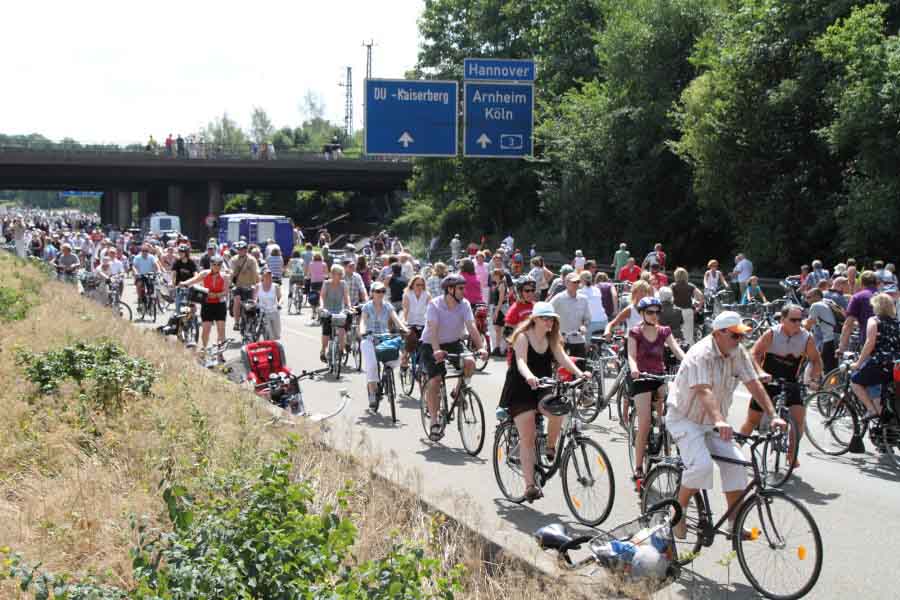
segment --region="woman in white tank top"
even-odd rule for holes
[[[403,317],[408,326],[413,327],[425,327],[425,315],[428,304],[431,298],[426,289],[426,283],[424,278],[420,275],[416,275],[411,278],[403,297]]]
[[[615,327],[624,322],[627,331],[642,323],[642,318],[637,309],[637,304],[642,298],[654,295],[652,286],[647,282],[643,280],[639,280],[631,287],[631,297],[629,305],[622,309],[616,317],[606,326],[605,333],[607,335],[611,334]]]
[[[265,268],[262,277],[262,281],[256,287],[256,300],[259,308],[262,314],[262,318],[267,321],[269,337],[268,339],[275,340],[280,340],[281,327],[279,307],[281,299],[280,287],[273,283],[272,272]]]

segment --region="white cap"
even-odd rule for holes
[[[722,311],[714,320],[712,326],[714,331],[726,329],[734,333],[744,334],[750,331],[752,328],[742,323],[742,318],[737,312],[731,311]]]

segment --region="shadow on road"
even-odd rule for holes
[[[532,508],[532,505],[512,503],[504,498],[495,498],[494,502],[496,506],[498,516],[508,523],[512,525],[519,531],[531,536],[541,527],[554,523],[564,523],[569,530],[577,535],[583,534],[588,536],[593,531],[577,524],[572,525],[572,516],[549,512],[541,512]],[[536,506],[540,506],[541,501],[537,500]]]
[[[418,410],[419,408],[419,399],[415,397],[400,393],[397,397],[397,402],[398,406],[404,408],[408,408]]]
[[[684,568],[677,582],[681,588],[670,588],[658,594],[653,598],[673,598],[693,600],[727,600],[756,599],[761,597],[755,589],[748,585],[740,583],[720,583],[702,575],[688,568]],[[735,563],[727,567],[740,573],[740,567]],[[723,577],[727,578],[726,567],[722,567]]]
[[[836,492],[825,493],[814,488],[802,478],[802,474],[799,469],[793,472],[788,482],[782,486],[782,489],[792,497],[802,500],[811,504],[824,506],[842,495]]]
[[[399,419],[395,425],[390,416],[390,406],[383,403],[378,410],[385,412],[385,415],[380,412],[374,413],[367,408],[365,413],[356,418],[356,424],[368,426],[381,429],[400,429],[409,426]]]
[[[451,466],[455,466],[473,464],[486,464],[486,460],[477,456],[472,456],[461,449],[448,447],[443,445],[439,442],[435,443],[420,437],[420,441],[428,446],[416,452],[423,456],[427,461]]]
[[[895,481],[900,479],[900,470],[896,467],[888,456],[884,454],[874,454],[868,451],[864,454],[856,455],[846,455],[835,457],[826,455],[816,452],[807,452],[810,459],[847,465],[857,468],[864,475],[888,481]]]

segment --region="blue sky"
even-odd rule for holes
[[[362,85],[365,72],[365,40],[373,39],[373,77],[399,78],[415,64],[419,43],[417,24],[424,0],[308,0],[253,2],[196,0],[137,2],[86,0],[75,2],[33,0],[4,3],[0,54],[3,58],[3,86],[0,90],[0,134],[41,133],[55,140],[70,137],[87,142],[143,143],[151,133],[160,140],[170,133],[188,135],[225,111],[243,126],[248,126],[253,105],[264,107],[277,127],[301,122],[303,97],[311,90],[325,103],[327,119],[343,123],[344,89],[337,85],[344,80],[347,65],[353,68],[354,120],[357,128],[362,127]]]

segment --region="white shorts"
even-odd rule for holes
[[[747,486],[747,467],[713,460],[711,454],[731,458],[742,461],[746,460],[741,450],[731,441],[723,441],[717,434],[712,432],[713,425],[701,425],[685,418],[670,408],[666,420],[667,428],[677,445],[683,462],[686,468],[682,475],[682,485],[687,488],[708,490],[713,488],[713,462],[718,464],[722,481],[722,491],[727,492],[742,490]]]

